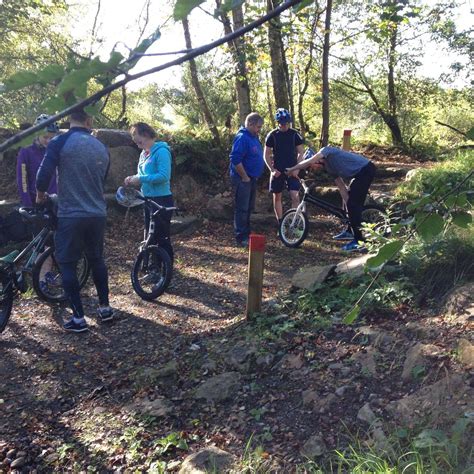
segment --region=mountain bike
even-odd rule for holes
[[[62,284],[61,274],[54,256],[54,245],[53,234],[56,227],[56,216],[54,210],[54,204],[50,203],[43,209],[29,208],[23,207],[18,210],[24,219],[37,228],[41,227],[40,232],[36,234],[28,245],[21,251],[15,250],[0,259],[0,333],[4,330],[10,317],[15,297],[29,289],[27,278],[30,273],[34,290],[40,299],[54,303],[64,301],[66,297]],[[77,270],[79,283],[81,288],[86,284],[89,274],[89,264],[84,253],[78,263]]]
[[[316,186],[314,183],[307,184],[315,180],[300,179],[304,192],[302,200],[296,209],[291,209],[285,212],[280,222],[279,235],[281,240],[285,246],[292,248],[296,248],[301,245],[308,235],[310,223],[306,211],[307,204],[311,204],[338,218],[343,226],[348,226],[350,222],[346,210],[340,207],[336,206],[317,195],[312,193]],[[368,228],[372,231],[386,235],[390,230],[390,224],[387,216],[381,206],[369,204],[364,206],[362,213],[362,223],[368,224]],[[367,233],[363,225],[362,231],[365,239]]]
[[[124,187],[120,187],[117,191],[116,196],[117,202],[126,207],[134,207],[139,205],[143,205],[147,207],[150,213],[150,219],[149,226],[145,234],[145,239],[140,245],[138,254],[135,259],[131,272],[131,280],[134,291],[143,299],[149,301],[156,299],[167,289],[172,277],[172,264],[171,259],[167,251],[157,245],[152,245],[156,231],[155,228],[155,220],[159,220],[166,212],[171,212],[178,209],[175,207],[166,207],[158,204],[135,189]]]

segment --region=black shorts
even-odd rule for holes
[[[269,186],[269,192],[274,193],[281,193],[285,187],[290,191],[299,191],[300,187],[300,183],[298,179],[294,177],[289,176],[282,172],[277,178],[271,176]]]

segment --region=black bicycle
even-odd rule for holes
[[[311,180],[300,179],[304,192],[303,197],[300,203],[296,209],[291,209],[285,212],[280,222],[279,236],[284,245],[288,247],[295,248],[299,247],[307,237],[309,230],[309,220],[306,211],[307,203],[311,204],[338,218],[343,226],[348,226],[350,222],[346,210],[336,206],[331,203],[312,193],[316,186],[314,183],[308,185]],[[383,207],[376,205],[369,204],[364,206],[362,213],[362,223],[368,226],[363,226],[362,230],[364,237],[368,236],[367,228],[374,232],[387,234],[390,228],[388,218],[384,211]]]
[[[54,254],[54,241],[53,236],[57,221],[53,202],[49,202],[44,209],[20,207],[19,212],[26,221],[36,228],[42,228],[22,251],[16,250],[0,259],[0,332],[4,329],[9,318],[15,296],[28,290],[28,275],[30,275],[33,287],[39,298],[47,302],[54,303],[64,301],[66,297],[62,284],[62,278]],[[84,254],[78,262],[77,271],[79,283],[81,288],[86,284],[89,274],[89,265],[86,257]]]
[[[165,213],[177,210],[177,207],[167,207],[159,205],[151,199],[144,196],[138,191],[132,188],[125,187],[121,187],[117,190],[116,197],[118,203],[129,208],[144,204],[150,213],[150,218],[149,227],[146,232],[145,239],[141,244],[139,248],[139,252],[134,262],[131,273],[131,280],[134,291],[143,299],[149,301],[156,299],[165,291],[171,281],[173,268],[170,256],[167,251],[157,245],[150,244],[154,241],[155,231],[155,220],[160,220]]]

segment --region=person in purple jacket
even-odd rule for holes
[[[32,145],[20,149],[17,159],[17,183],[21,205],[25,207],[33,207],[36,200],[36,180],[37,172],[44,157],[47,145],[52,138],[58,134],[59,128],[55,122],[45,127],[45,133],[37,137],[34,141]],[[57,177],[55,172],[49,184],[48,190],[48,194],[57,194]],[[34,125],[38,125],[48,119],[48,115],[42,114],[35,120]]]

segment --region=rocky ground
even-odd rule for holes
[[[266,234],[264,312],[251,322],[245,320],[248,251],[234,246],[230,223],[203,220],[198,229],[175,235],[176,266],[171,288],[155,302],[141,301],[132,291],[129,273],[141,234],[140,216],[113,213],[107,236],[107,260],[110,271],[112,304],[118,310],[115,322],[100,325],[94,315],[95,300],[90,287],[85,292],[90,333],[77,335],[64,333],[60,325],[68,315],[67,308],[43,304],[32,294],[17,300],[11,321],[0,339],[0,472],[174,472],[192,472],[196,465],[204,465],[212,472],[224,472],[231,467],[241,473],[255,446],[262,446],[260,456],[274,472],[309,471],[309,460],[325,463],[333,450],[345,448],[355,436],[381,452],[391,452],[390,437],[396,428],[415,429],[422,420],[425,426],[449,426],[459,418],[472,417],[474,394],[474,347],[472,343],[473,287],[461,288],[439,311],[417,311],[402,304],[389,313],[372,314],[355,325],[336,324],[307,331],[296,330],[285,303],[294,273],[302,266],[340,262],[345,257],[330,237],[339,229],[337,223],[324,216],[315,216],[308,240],[296,251],[282,246],[276,235],[276,228],[263,219],[256,230]]]

